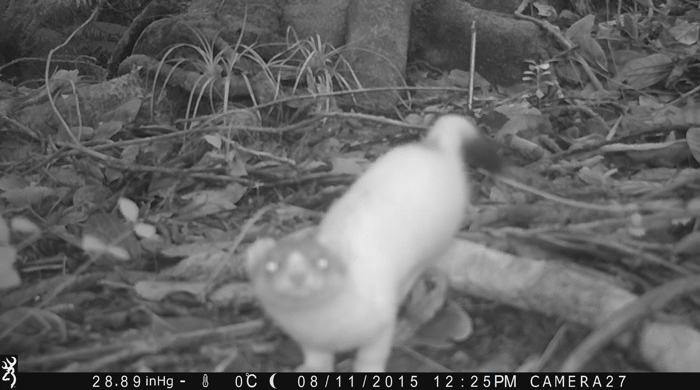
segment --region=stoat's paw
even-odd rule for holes
[[[384,372],[387,361],[391,352],[393,342],[394,328],[395,326],[392,322],[391,326],[388,326],[381,335],[377,336],[371,343],[363,346],[358,349],[355,359],[354,368],[354,372]]]
[[[310,350],[306,348],[302,348],[304,352],[305,362],[294,370],[297,372],[330,372],[334,371],[334,353],[332,353],[314,350]]]

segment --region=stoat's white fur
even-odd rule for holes
[[[314,263],[321,257],[326,262],[342,264],[334,275],[342,274],[342,288],[332,288],[332,293],[321,289],[318,294],[332,294],[333,298],[324,295],[323,304],[279,305],[290,296],[276,297],[252,275],[253,283],[266,310],[286,332],[299,343],[306,355],[302,370],[329,371],[333,369],[334,352],[357,348],[355,371],[383,371],[391,348],[397,312],[402,300],[421,273],[446,250],[459,228],[469,202],[470,187],[462,155],[463,145],[477,142],[480,137],[478,130],[464,118],[452,114],[438,119],[423,141],[395,148],[377,160],[327,212],[316,232],[305,238],[285,241],[284,248],[274,254],[277,259],[286,256],[298,260],[301,253]],[[267,254],[263,253],[257,258],[265,258]]]

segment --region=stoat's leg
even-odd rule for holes
[[[387,361],[391,352],[395,325],[393,322],[382,334],[375,338],[372,343],[360,347],[357,352],[355,360],[354,369],[355,372],[384,372]]]
[[[300,372],[330,372],[334,371],[334,353],[325,351],[318,350],[301,346],[304,354],[304,363],[298,367],[297,367],[295,371]]]

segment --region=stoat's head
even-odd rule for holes
[[[248,248],[247,261],[248,273],[257,295],[260,299],[269,303],[314,305],[333,298],[344,286],[346,278],[346,268],[344,263],[317,242],[315,234],[301,237],[292,236],[283,238],[277,242],[269,238],[259,239]]]
[[[497,153],[497,148],[493,141],[486,137],[470,122],[465,117],[450,114],[439,117],[431,127],[423,142],[427,145],[438,150],[450,156],[459,156],[465,159],[467,163],[495,172],[499,171],[501,167],[501,160]]]

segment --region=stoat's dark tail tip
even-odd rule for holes
[[[471,165],[477,167],[482,168],[494,173],[498,173],[502,171],[503,167],[503,160],[498,153],[498,147],[496,142],[485,136],[481,136],[476,139],[470,140],[463,145],[466,162]]]

